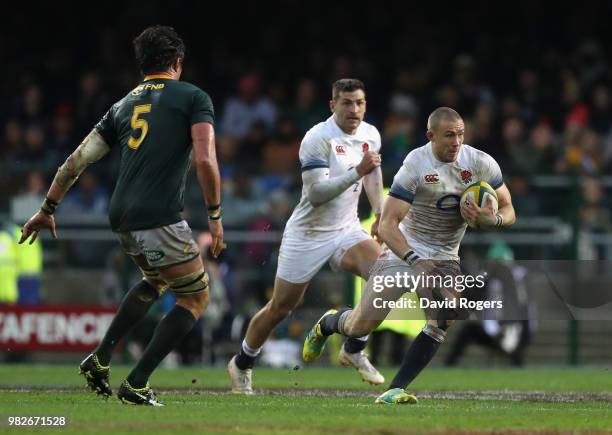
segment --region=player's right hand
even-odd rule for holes
[[[208,220],[209,230],[212,238],[212,242],[210,246],[210,250],[213,258],[217,258],[221,252],[226,246],[223,240],[223,228],[221,219],[217,220]]]
[[[39,211],[31,217],[26,223],[23,228],[21,237],[18,243],[21,244],[27,240],[31,236],[29,244],[31,245],[37,238],[40,231],[46,228],[50,230],[52,236],[55,240],[57,237],[55,226],[54,217],[41,211]]]
[[[372,171],[377,167],[381,166],[381,158],[380,154],[374,151],[367,151],[364,155],[360,163],[356,166],[356,170],[359,176],[363,177],[364,176]]]

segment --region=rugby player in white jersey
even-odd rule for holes
[[[496,161],[486,153],[463,143],[464,123],[458,112],[442,106],[429,115],[427,135],[429,143],[409,153],[395,177],[381,217],[379,235],[387,246],[374,266],[361,300],[355,308],[327,312],[311,330],[304,344],[304,353],[310,361],[318,358],[329,335],[339,333],[349,337],[366,335],[376,328],[388,314],[390,307],[383,302],[396,301],[407,289],[403,283],[373,290],[376,278],[412,275],[454,277],[461,275],[458,252],[467,224],[486,229],[510,226],[516,221],[509,191],[503,182],[501,171]],[[417,398],[404,390],[430,361],[445,338],[448,327],[465,313],[449,304],[434,308],[426,308],[427,324],[408,349],[401,365],[388,390],[377,398],[376,403],[416,403]],[[468,205],[460,204],[460,198],[467,185],[476,181],[486,181],[496,190],[499,205],[497,213],[490,200],[480,208],[471,200]],[[434,301],[458,300],[459,294],[456,287],[439,288],[422,286],[416,289],[419,298]]]
[[[378,129],[362,120],[366,110],[365,88],[361,81],[354,79],[342,79],[334,82],[330,104],[332,116],[310,129],[302,141],[299,153],[303,182],[302,197],[286,225],[279,253],[277,272],[272,299],[254,316],[249,325],[240,351],[227,363],[233,393],[252,394],[252,368],[255,360],[273,329],[289,315],[302,299],[310,281],[327,261],[334,271],[348,271],[368,280],[370,269],[381,253],[380,245],[361,227],[356,211],[363,183],[369,201],[376,215],[376,221],[372,227],[371,236],[377,236],[383,196],[380,151],[381,141]],[[340,350],[339,361],[343,366],[356,368],[364,380],[372,384],[382,384],[385,378],[372,366],[364,352],[367,337],[362,336],[348,339]]]

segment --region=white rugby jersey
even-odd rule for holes
[[[380,151],[381,139],[378,130],[372,125],[362,121],[354,135],[345,134],[337,125],[333,115],[324,122],[318,124],[309,130],[302,141],[299,152],[302,172],[317,168],[328,168],[330,179],[341,175],[358,165],[367,151]],[[345,228],[358,221],[357,209],[359,198],[362,188],[362,178],[340,195],[329,201],[316,207],[312,206],[307,197],[307,190],[303,187],[300,201],[294,210],[286,225],[286,229],[295,229],[319,231],[335,231]]]
[[[399,227],[409,245],[421,258],[445,260],[458,260],[459,245],[464,235],[467,225],[460,213],[460,198],[467,185],[477,181],[485,181],[495,189],[499,188],[503,183],[500,167],[490,155],[463,143],[455,162],[440,162],[433,154],[431,141],[425,145],[410,152],[404,161],[403,165],[395,176],[389,195],[412,204],[409,211]]]

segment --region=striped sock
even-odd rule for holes
[[[245,338],[242,343],[241,351],[236,355],[235,361],[237,366],[240,370],[244,370],[252,368],[256,359],[261,352],[261,348],[251,348],[247,343]]]

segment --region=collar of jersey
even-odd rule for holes
[[[147,81],[157,79],[162,79],[175,80],[171,75],[164,73],[159,73],[157,74],[153,74],[145,76],[143,81]]]

